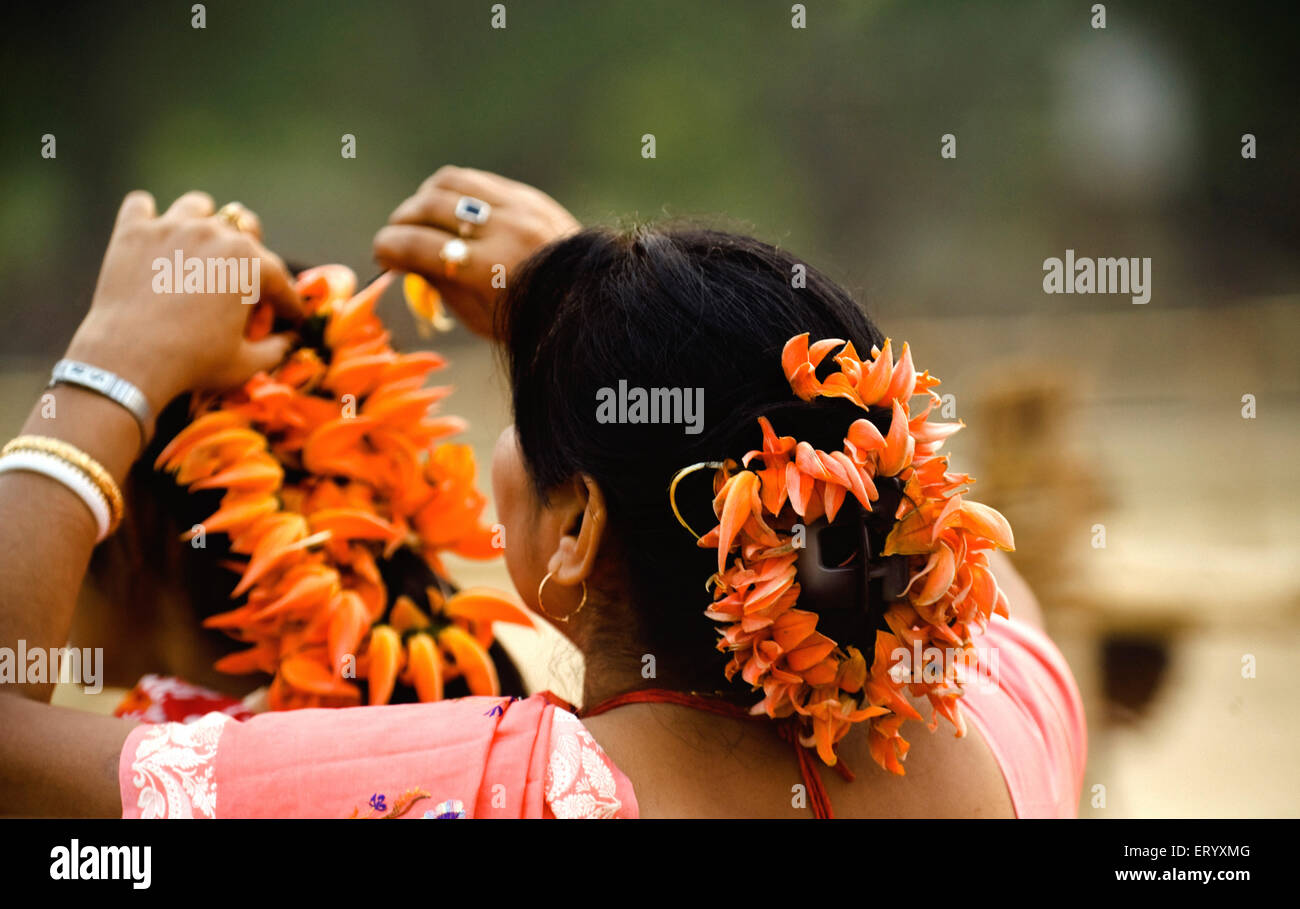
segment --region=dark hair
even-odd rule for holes
[[[654,650],[659,667],[680,653],[679,680],[718,688],[722,655],[706,658],[716,639],[702,613],[710,600],[704,582],[716,569],[716,551],[698,548],[669,509],[668,485],[679,469],[698,462],[735,458],[762,446],[757,417],[767,415],[779,434],[789,434],[827,450],[839,450],[852,406],[837,400],[798,401],[783,373],[779,357],[787,340],[800,333],[852,341],[862,356],[884,341],[880,333],[845,290],[789,253],[755,239],[707,229],[639,227],[631,230],[589,229],[545,247],[516,272],[502,302],[500,333],[506,340],[517,434],[527,468],[541,498],[578,473],[592,476],[606,497],[615,553],[627,588],[637,642]],[[622,381],[630,387],[704,389],[703,431],[692,435],[675,423],[602,423],[597,420],[597,393]],[[701,533],[717,524],[710,508],[709,470],[680,485],[677,500],[689,522]]]

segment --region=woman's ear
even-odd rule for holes
[[[588,579],[594,569],[596,559],[607,525],[607,512],[603,494],[593,478],[584,474],[573,480],[572,493],[565,502],[553,504],[564,512],[565,529],[560,537],[557,548],[549,560],[548,567],[554,581],[564,586],[576,586]]]

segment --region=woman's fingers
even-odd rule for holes
[[[243,381],[256,372],[273,368],[284,359],[293,344],[293,338],[285,333],[266,337],[256,341],[244,341],[235,360],[243,374],[235,378],[235,382]]]
[[[458,195],[470,195],[494,205],[501,205],[510,195],[510,181],[489,172],[449,165],[443,165],[419,187],[421,193],[439,189],[450,191]]]
[[[223,223],[236,229],[240,232],[252,237],[260,242],[263,237],[261,219],[256,213],[239,203],[231,203],[237,213],[237,225],[223,217],[221,219]]]
[[[244,340],[233,356],[228,361],[222,371],[211,379],[211,387],[222,388],[237,386],[259,371],[268,371],[283,361],[293,343],[293,338],[285,333],[266,337],[255,341]]]
[[[188,218],[201,218],[210,216],[214,210],[214,202],[210,195],[201,191],[190,191],[176,199],[164,214],[165,218],[175,219]]]
[[[452,230],[457,227],[455,209],[457,202],[466,194],[439,187],[434,187],[420,192],[401,203],[389,218],[389,224],[428,224]]]
[[[447,279],[447,263],[440,257],[445,244],[458,237],[448,231],[437,228],[419,225],[399,224],[384,227],[377,232],[373,246],[374,256],[380,265],[386,268],[419,273],[437,282]],[[461,272],[472,271],[480,264],[475,262],[475,243],[469,240],[470,260],[459,267]]]
[[[233,253],[241,253],[250,259],[258,259],[259,299],[266,299],[282,317],[292,319],[302,316],[301,304],[292,276],[284,262],[261,243],[262,228],[260,219],[256,213],[241,204],[232,203],[237,219],[212,214],[212,198],[204,192],[193,192],[179,198],[167,212],[184,217],[214,217],[223,235],[229,237]]]
[[[261,299],[267,299],[282,317],[293,319],[301,317],[302,313],[301,301],[295,288],[295,283],[289,270],[282,260],[255,240],[250,239],[255,255],[260,259],[259,270]]]
[[[374,239],[374,256],[383,267],[420,274],[430,280],[442,293],[444,301],[472,331],[491,337],[493,329],[493,311],[506,275],[540,247],[580,228],[572,216],[553,200],[533,187],[484,171],[446,165],[425,181],[414,195],[399,205]],[[442,256],[450,242],[460,243],[463,224],[456,216],[456,204],[467,195],[493,206],[484,222],[463,231],[468,260],[450,265]]]
[[[214,202],[206,193],[190,192],[177,199],[160,218],[152,218],[155,203],[147,193],[132,193],[125,199],[118,216],[118,227],[108,245],[91,309],[69,348],[70,355],[121,375],[141,388],[149,400],[160,406],[182,391],[237,383],[258,370],[273,365],[286,353],[287,339],[264,338],[252,343],[243,337],[252,309],[243,304],[264,301],[286,318],[301,316],[301,303],[285,263],[258,241],[258,221],[243,207],[231,211],[229,217],[213,218]],[[195,287],[189,276],[193,260],[205,265]],[[183,256],[183,265],[172,265],[176,256]],[[159,259],[171,268],[159,271]],[[152,280],[140,280],[152,270]]]
[[[492,337],[495,290],[491,288],[491,273],[494,266],[488,259],[489,254],[481,243],[471,240],[467,242],[470,257],[450,274],[441,253],[447,243],[461,240],[449,232],[430,227],[411,225],[390,225],[377,232],[374,245],[375,258],[384,267],[423,275],[441,292],[443,301],[468,329],[486,337]]]
[[[155,200],[151,194],[142,190],[136,190],[127,194],[123,201],[116,218],[115,229],[134,222],[151,220],[156,215]]]

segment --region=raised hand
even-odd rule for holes
[[[102,265],[91,307],[74,337],[66,356],[114,372],[141,388],[156,412],[178,394],[191,390],[232,386],[279,361],[288,349],[289,339],[273,335],[254,342],[244,339],[244,329],[255,300],[265,300],[289,317],[297,312],[298,300],[291,277],[281,260],[262,245],[257,217],[241,207],[238,219],[215,215],[212,197],[202,192],[185,193],[158,217],[152,195],[140,190],[125,196]],[[194,273],[195,262],[202,264],[202,275]]]
[[[483,171],[445,165],[426,180],[415,194],[400,204],[374,238],[374,256],[382,267],[419,274],[438,288],[447,304],[472,332],[493,338],[495,304],[503,281],[516,266],[543,245],[579,230],[581,226],[567,210],[537,188]],[[479,203],[487,203],[486,217],[474,213],[483,211]]]

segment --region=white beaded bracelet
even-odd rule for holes
[[[77,495],[86,505],[94,517],[98,530],[97,543],[103,540],[108,534],[110,526],[110,511],[108,501],[93,481],[80,469],[62,458],[44,452],[32,450],[19,450],[0,456],[0,473],[12,471],[25,471],[39,473],[58,481]]]

